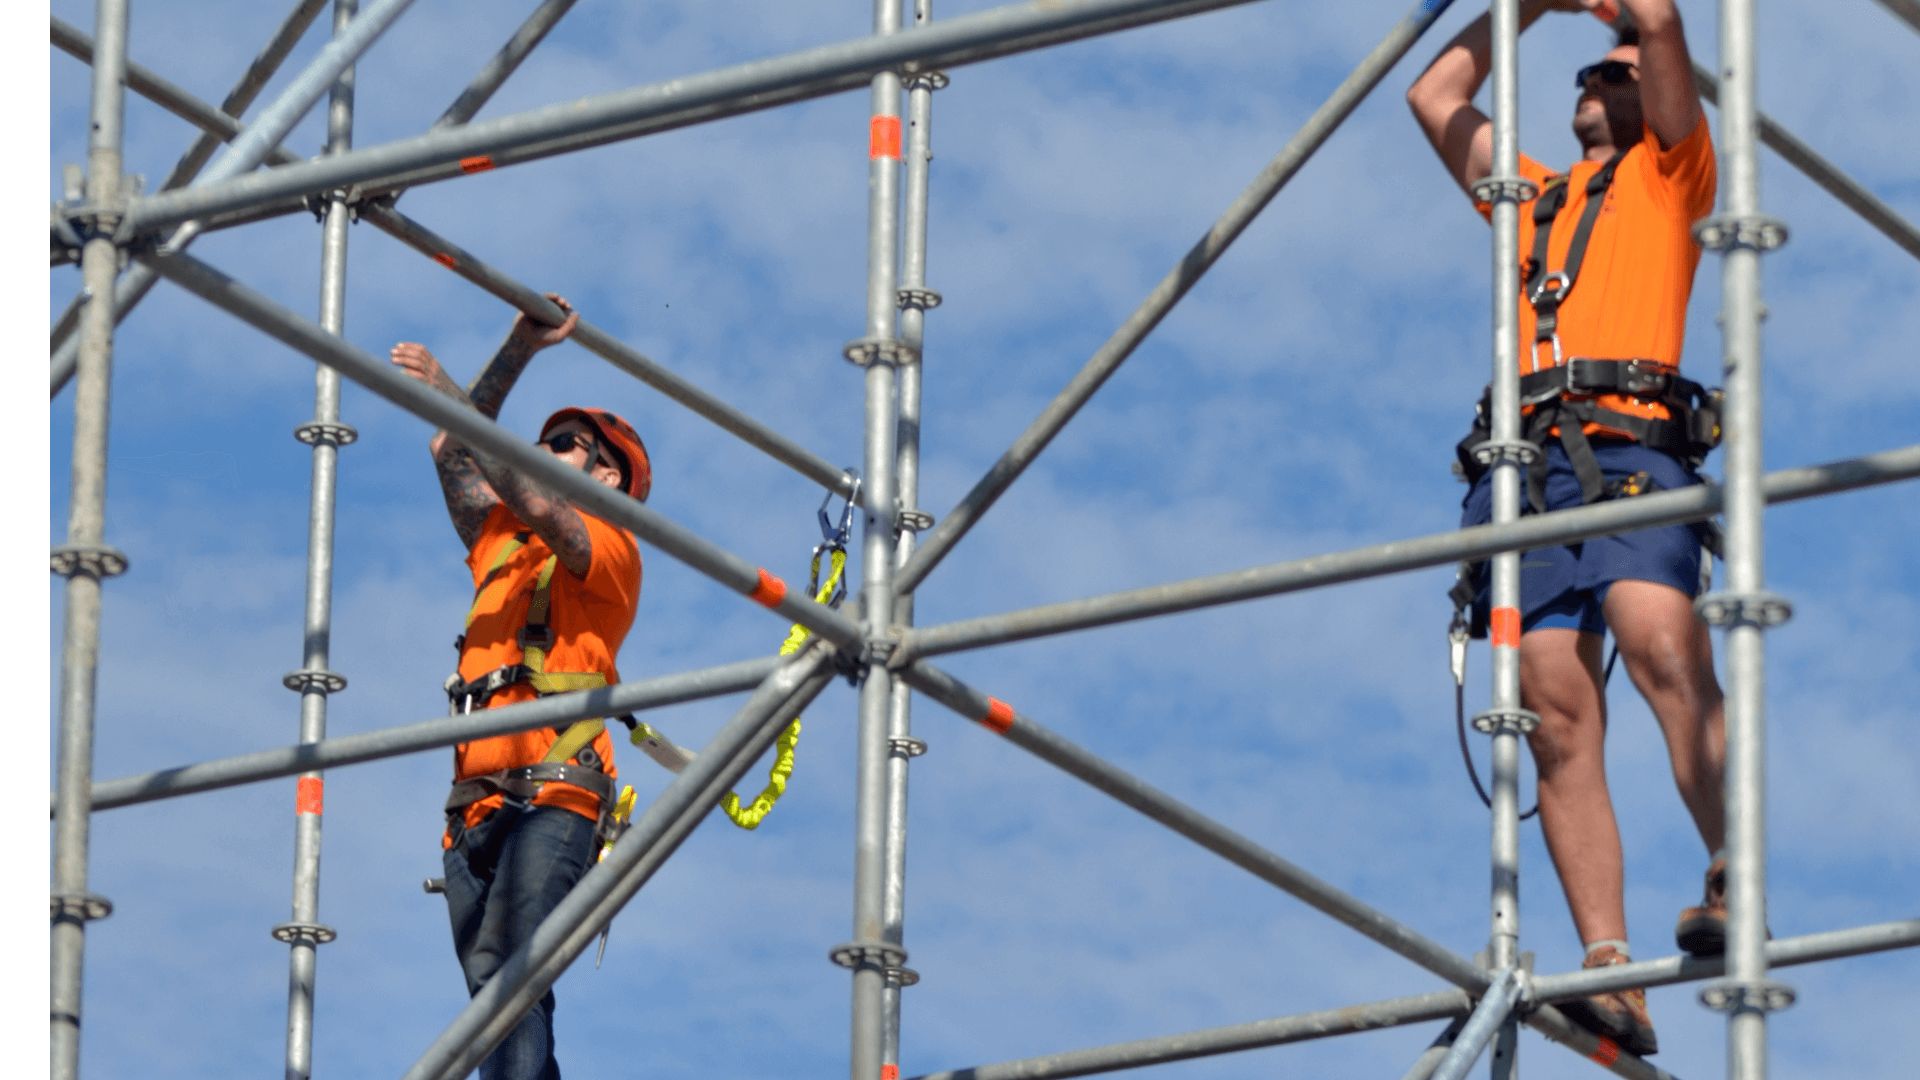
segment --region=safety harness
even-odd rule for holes
[[[1574,231],[1563,270],[1548,273],[1548,247],[1553,227],[1569,199],[1567,178],[1554,178],[1533,204],[1534,245],[1523,272],[1523,295],[1533,306],[1536,321],[1532,355],[1537,361],[1542,348],[1551,348],[1552,365],[1520,376],[1521,407],[1530,407],[1522,437],[1541,446],[1555,427],[1582,490],[1582,503],[1591,504],[1609,497],[1607,484],[1583,428],[1590,421],[1628,434],[1643,446],[1665,452],[1695,470],[1720,440],[1721,391],[1708,389],[1653,359],[1565,358],[1557,330],[1558,311],[1577,282],[1595,222],[1625,152],[1611,158],[1586,184],[1587,203]],[[1468,482],[1477,481],[1487,467],[1476,460],[1472,450],[1491,437],[1490,386],[1477,405],[1473,429],[1455,451]],[[1606,408],[1593,399],[1596,394],[1620,394],[1665,406],[1669,419],[1643,417]],[[1529,504],[1539,513],[1545,510],[1546,457],[1542,453],[1529,465],[1526,488]]]
[[[497,793],[524,807],[547,783],[562,782],[575,785],[597,796],[600,809],[599,830],[604,841],[614,828],[614,783],[591,744],[605,728],[604,719],[591,719],[565,726],[541,762],[455,782],[444,807],[450,815]],[[456,671],[443,686],[449,696],[450,714],[459,715],[487,706],[494,694],[524,681],[540,696],[607,686],[603,672],[547,672],[544,664],[556,637],[549,624],[552,579],[558,555],[550,555],[540,567],[525,623],[516,636],[523,655],[520,663],[501,666],[473,680],[462,680]],[[532,532],[522,530],[506,543],[478,585],[466,622],[469,628],[477,615],[481,593],[502,573],[509,559],[528,543]],[[465,633],[455,640],[456,653],[465,651]]]

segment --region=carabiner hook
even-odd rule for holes
[[[848,467],[844,474],[853,480],[837,529],[827,510],[835,493],[829,490],[817,512],[817,516],[824,542],[815,549],[815,558],[823,551],[836,548],[844,550],[849,540],[854,509],[858,502],[862,483],[858,468]]]

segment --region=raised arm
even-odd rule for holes
[[[571,505],[485,455],[474,452],[445,430],[438,430],[429,443],[452,524],[464,545],[471,550],[492,507],[504,501],[525,524],[544,537],[569,570],[583,577],[592,557],[585,526]],[[468,390],[461,389],[423,345],[404,341],[392,349],[389,358],[409,375],[490,418],[496,418],[505,398],[536,352],[566,339],[579,319],[564,299],[548,294],[570,316],[560,327],[548,327],[519,314],[506,340]]]
[[[1679,12],[1672,0],[1620,0],[1639,29],[1641,103],[1644,120],[1666,150],[1692,135],[1704,115]]]
[[[1451,41],[1407,91],[1406,98],[1418,122],[1449,173],[1464,190],[1492,173],[1491,120],[1471,103],[1491,69],[1490,14],[1482,14]],[[1548,11],[1589,11],[1599,6],[1600,0],[1523,0],[1519,8],[1522,31]]]

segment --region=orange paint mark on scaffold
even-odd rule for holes
[[[901,124],[898,116],[873,115],[871,119],[870,130],[870,159],[888,158],[898,160],[901,156]]]
[[[988,700],[989,707],[987,715],[980,720],[982,724],[1002,734],[1008,732],[1014,723],[1015,711],[1011,705],[989,695]]]
[[[323,797],[324,781],[317,777],[302,777],[298,779],[296,803],[297,814],[307,814],[320,815],[323,811]]]
[[[1601,1037],[1594,1053],[1590,1056],[1592,1060],[1604,1066],[1612,1066],[1617,1060],[1620,1050],[1618,1045],[1609,1038]]]
[[[762,568],[758,568],[759,581],[754,590],[749,594],[750,598],[768,608],[776,608],[786,596],[787,587],[784,581]]]
[[[490,156],[482,155],[460,159],[459,164],[463,171],[469,174],[491,170],[496,166]]]
[[[880,1073],[881,1080],[898,1080],[899,1074],[899,1070],[897,1065],[887,1064],[882,1066]]]
[[[1492,610],[1490,620],[1490,644],[1494,647],[1518,647],[1521,635],[1521,617],[1518,609],[1511,607],[1499,607]]]
[[[434,261],[450,269],[456,268],[457,264],[457,260],[450,254],[443,252],[433,254]]]

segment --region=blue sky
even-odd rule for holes
[[[1446,465],[1489,367],[1486,228],[1442,173],[1399,99],[1423,62],[1480,8],[1463,1],[1419,45],[921,590],[922,625],[1449,529],[1461,494]],[[1273,1],[956,71],[935,102],[929,281],[947,301],[927,318],[924,509],[942,516],[1405,9],[1407,0]],[[1464,954],[1486,938],[1486,824],[1454,749],[1444,637],[1446,569],[943,659],[960,676]],[[1425,992],[1439,981],[932,704],[916,700],[915,730],[932,748],[913,768],[907,943],[924,982],[905,993],[902,1075]],[[835,462],[859,460],[861,376],[838,353],[863,325],[867,95],[855,93],[418,189],[401,209]],[[107,537],[134,567],[107,587],[95,773],[103,778],[293,742],[299,706],[279,677],[299,665],[309,454],[289,433],[311,415],[312,363],[164,284],[122,327],[116,361]],[[840,683],[812,706],[790,794],[756,834],[708,823],[620,916],[603,969],[572,971],[559,983],[561,1062],[568,1075],[835,1075],[846,1068],[848,977],[824,958],[850,927],[853,694]],[[1783,936],[1912,916],[1920,885],[1920,644],[1920,503],[1898,486],[1770,512],[1767,580],[1798,612],[1769,642],[1771,927]],[[83,1070],[161,1078],[271,1076],[284,1043],[286,950],[267,931],[289,916],[292,779],[97,816],[91,881],[118,909],[89,932]],[[1762,194],[1794,239],[1766,262],[1768,466],[1815,463],[1912,443],[1920,429],[1920,266],[1770,154]],[[418,891],[437,866],[446,751],[335,771],[329,776],[321,917],[341,934],[320,956],[315,1075],[398,1075],[463,1002],[440,901]],[[331,701],[330,732],[353,733],[433,717],[469,587],[415,419],[349,385],[343,413],[362,438],[342,454],[333,665],[352,685]],[[1781,0],[1761,21],[1762,107],[1911,220],[1920,220],[1920,148],[1901,134],[1920,88],[1920,39],[1873,3]],[[561,404],[600,403],[633,419],[655,455],[654,508],[791,580],[804,575],[818,490],[578,348],[543,353],[502,416],[523,433]],[[866,4],[582,1],[484,112],[483,118],[864,34]],[[1696,899],[1704,861],[1644,705],[1618,685],[1609,751],[1637,956],[1666,955],[1674,912]],[[1896,1077],[1911,1064],[1887,1033],[1920,1003],[1912,954],[1785,971],[1801,1002],[1773,1022],[1774,1076]],[[434,120],[534,4],[421,0],[360,65],[357,144],[415,135]],[[510,311],[374,229],[352,230],[346,337],[370,352],[418,339],[466,379],[507,329]],[[786,627],[650,549],[644,595],[620,668],[634,679],[771,652]],[[216,103],[291,6],[184,0],[135,6],[132,57]],[[1156,1078],[1399,1075],[1438,1024],[1161,1067]],[[1606,47],[1591,19],[1552,16],[1523,41],[1523,148],[1551,163],[1573,158],[1567,73]],[[318,229],[307,217],[207,236],[195,253],[310,317],[317,306]],[[1580,952],[1536,827],[1523,831],[1523,935],[1543,971],[1575,967]],[[1651,994],[1665,1068],[1684,1078],[1721,1073],[1724,1023],[1680,987]],[[60,163],[84,160],[87,70],[61,52],[50,57],[48,192],[57,199]],[[127,167],[157,185],[195,134],[173,116],[129,98]],[[1718,263],[1704,259],[1690,310],[1686,370],[1718,383]],[[71,390],[47,414],[48,506],[53,542],[64,536]],[[655,719],[681,742],[699,746],[738,698],[677,707]],[[1594,1076],[1593,1066],[1529,1034],[1521,1054],[1529,1077]],[[1684,2],[1696,56],[1714,54],[1714,5]],[[650,798],[668,775],[629,750],[622,775]],[[78,287],[75,269],[48,275],[50,316]],[[324,138],[316,115],[286,145],[311,155]],[[1485,651],[1475,646],[1469,707],[1485,694]],[[92,6],[60,0],[53,13],[85,29]],[[316,28],[283,70],[296,71],[321,43]],[[939,18],[989,6],[943,2]]]

